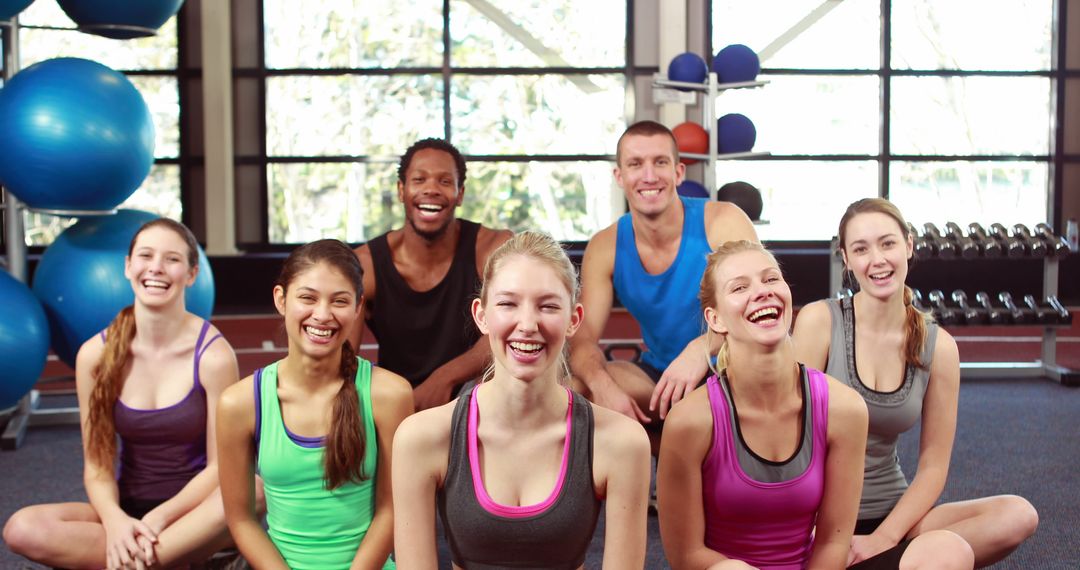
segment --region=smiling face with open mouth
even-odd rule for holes
[[[193,285],[198,270],[189,264],[189,249],[184,239],[172,230],[162,226],[153,226],[145,229],[139,233],[129,256],[125,258],[125,276],[130,282],[137,299],[141,304],[149,306],[165,305],[178,299],[183,302],[185,288]]]
[[[868,212],[854,215],[848,222],[845,228],[845,247],[843,251],[846,265],[853,273],[862,291],[874,297],[885,299],[897,294],[903,294],[903,289],[908,271],[908,260],[912,254],[913,243],[909,236],[905,236],[897,221],[885,213],[877,212]]]
[[[675,148],[671,137],[662,134],[652,135],[626,135],[620,144],[619,163],[614,173],[617,183],[622,187],[631,210],[647,215],[658,215],[664,211],[674,202],[678,184],[682,183],[685,167],[675,160]]]
[[[790,289],[774,259],[761,250],[747,250],[730,255],[715,267],[712,274],[716,284],[716,307],[705,309],[705,320],[714,332],[727,335],[729,342],[733,340],[774,346],[787,338],[791,322],[791,296]]]
[[[571,294],[553,267],[545,263],[523,255],[517,255],[504,260],[489,284],[484,285],[488,290],[486,302],[475,300],[473,304],[473,314],[481,333],[488,335],[496,365],[518,380],[529,381],[557,373],[555,365],[559,360],[567,338],[573,334],[581,320],[582,312],[580,304],[573,304]]]
[[[436,149],[422,149],[413,156],[403,181],[398,181],[398,195],[405,208],[406,224],[425,239],[432,240],[443,234],[454,220],[456,207],[461,205],[465,189],[459,184],[459,178],[453,157],[447,152]]]
[[[316,356],[333,353],[340,348],[359,316],[360,307],[354,286],[342,273],[328,263],[319,262],[294,277],[286,290],[280,285],[274,289],[275,306],[284,317],[291,352],[295,349],[310,356]]]

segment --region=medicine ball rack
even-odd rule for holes
[[[993,310],[990,299],[980,298],[984,306],[947,307],[940,291],[935,290],[930,293],[931,300],[916,298],[913,303],[931,312],[939,323],[949,327],[976,324],[983,326],[1037,326],[1041,328],[1041,356],[1039,360],[1019,362],[960,362],[961,379],[995,379],[1046,378],[1068,386],[1080,386],[1080,371],[1057,365],[1056,356],[1057,330],[1071,326],[1072,315],[1066,310],[1060,315],[1044,319],[1041,308],[1033,299],[1027,307],[1017,307],[1007,292],[999,296],[1008,306],[996,307],[1012,315],[1001,323],[988,322],[971,323],[963,313],[963,308],[973,312]],[[913,255],[918,258],[934,258],[953,261],[976,259],[997,258],[1006,264],[1010,259],[1041,258],[1043,262],[1042,298],[1057,300],[1060,258],[1067,254],[1068,248],[1055,247],[1060,239],[1051,232],[1043,238],[1031,236],[1026,229],[1008,234],[993,232],[988,237],[977,224],[969,225],[974,230],[968,236],[949,230],[944,236],[931,224],[926,224],[926,232],[921,236],[911,227],[911,234],[915,243]],[[843,283],[843,261],[837,237],[830,244],[830,289],[836,297],[850,296],[852,292]],[[952,297],[960,297],[964,306],[968,304],[961,291],[956,291]],[[1020,248],[1013,248],[1017,243],[1027,244]],[[973,237],[977,247],[969,247]],[[949,312],[961,313],[951,316]]]
[[[654,99],[658,101],[678,102],[691,105],[696,99],[696,93],[703,93],[702,110],[702,126],[709,135],[709,152],[704,154],[680,153],[684,157],[705,161],[704,185],[708,191],[712,200],[716,199],[718,187],[716,183],[716,164],[718,160],[731,160],[770,155],[768,152],[745,152],[721,154],[718,149],[717,116],[715,107],[717,98],[723,91],[736,89],[757,88],[769,84],[765,80],[731,83],[719,83],[716,72],[709,72],[706,83],[693,83],[667,80],[662,74],[655,74],[652,83]],[[688,99],[683,97],[681,92],[687,92]]]

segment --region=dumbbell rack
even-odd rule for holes
[[[756,88],[766,85],[768,81],[761,80],[733,83],[719,83],[716,72],[709,72],[706,83],[693,83],[668,80],[660,74],[654,74],[652,85],[655,100],[669,99],[670,95],[666,97],[660,93],[690,91],[691,101],[679,98],[678,101],[687,104],[696,100],[695,92],[703,93],[702,110],[702,126],[709,135],[708,152],[704,154],[690,153],[679,153],[682,157],[705,161],[704,185],[709,192],[711,200],[715,200],[717,195],[716,172],[717,161],[739,159],[770,155],[766,152],[718,153],[717,115],[715,107],[717,97],[725,90]]]
[[[1071,326],[1063,324],[1030,325],[1042,328],[1041,341],[1041,356],[1039,360],[1022,362],[960,362],[961,379],[992,379],[1047,378],[1068,386],[1080,386],[1080,371],[1065,368],[1057,364],[1056,355],[1057,329]],[[1043,299],[1058,295],[1059,258],[1055,255],[1047,255],[1043,260]],[[838,239],[834,237],[830,246],[830,291],[837,296],[843,289],[843,263],[839,248]],[[1009,263],[1003,257],[1002,263]],[[964,261],[959,256],[956,261]]]

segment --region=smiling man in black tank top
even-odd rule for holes
[[[377,237],[355,250],[364,270],[364,298],[365,316],[349,339],[357,347],[367,324],[379,343],[378,365],[407,378],[413,386],[416,409],[424,409],[448,402],[457,386],[479,377],[490,356],[489,344],[482,341],[469,312],[471,299],[476,296],[483,266],[489,254],[512,235],[508,230],[494,230],[467,220],[456,219],[456,208],[461,205],[465,191],[466,167],[464,158],[452,144],[438,139],[424,139],[413,144],[402,157],[398,169],[397,194],[405,209],[405,225]]]

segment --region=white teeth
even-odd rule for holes
[[[640,193],[648,196],[652,196],[660,193],[660,189],[652,189],[650,190],[641,190]]]
[[[779,310],[774,307],[767,307],[754,312],[749,317],[750,322],[756,322],[767,317],[776,318],[779,316]]]
[[[419,204],[417,207],[422,210],[426,211],[435,212],[439,212],[443,210],[442,206],[434,204]]]
[[[305,331],[311,335],[326,338],[330,337],[333,333],[333,329],[323,329],[315,328],[310,326],[306,326]]]
[[[872,274],[870,275],[871,279],[879,280],[888,278],[889,277],[894,273],[890,271],[884,273]]]
[[[542,348],[543,344],[534,343],[514,342],[509,343],[512,348],[518,351],[525,352],[534,352],[538,351]]]
[[[168,288],[168,283],[158,280],[148,279],[143,281],[143,285],[146,287]]]

